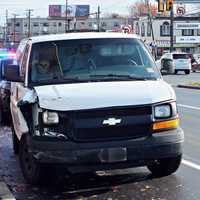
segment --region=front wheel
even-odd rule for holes
[[[177,171],[181,163],[182,157],[182,155],[178,155],[180,156],[168,158],[164,158],[156,161],[154,164],[147,166],[147,168],[151,171],[152,175],[158,177],[167,176],[172,174]]]
[[[42,176],[44,175],[43,172],[42,167],[37,163],[29,149],[29,147],[27,143],[27,138],[23,136],[20,141],[19,152],[19,159],[22,172],[24,177],[29,184],[40,184],[43,180],[44,177]]]

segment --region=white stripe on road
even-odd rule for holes
[[[190,106],[191,105],[178,104],[179,107],[187,108],[195,110],[200,110],[200,107]]]
[[[192,168],[197,169],[195,170],[200,170],[200,165],[194,163],[183,159],[182,161],[182,165],[183,164]]]

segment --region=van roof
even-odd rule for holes
[[[133,34],[117,33],[93,32],[86,32],[82,33],[72,33],[58,34],[46,35],[30,37],[29,40],[33,41],[32,42],[32,43],[36,43],[52,41],[67,40],[87,39],[91,39],[116,38],[139,38],[138,36]]]

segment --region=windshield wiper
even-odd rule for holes
[[[63,77],[62,79],[61,77],[61,82],[63,80],[67,82],[85,82],[86,80],[78,78],[80,77],[75,77],[71,78]]]
[[[152,79],[154,78],[145,77],[141,77],[129,75],[125,75],[111,74],[104,74],[106,75],[102,74],[99,74],[95,75],[90,75],[90,78],[103,78],[103,81],[105,78],[105,80],[109,79],[111,80],[115,79],[120,80],[147,80]]]

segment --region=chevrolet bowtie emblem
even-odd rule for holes
[[[117,124],[121,123],[122,120],[120,119],[110,118],[108,119],[103,121],[103,124],[106,125],[113,126]]]

